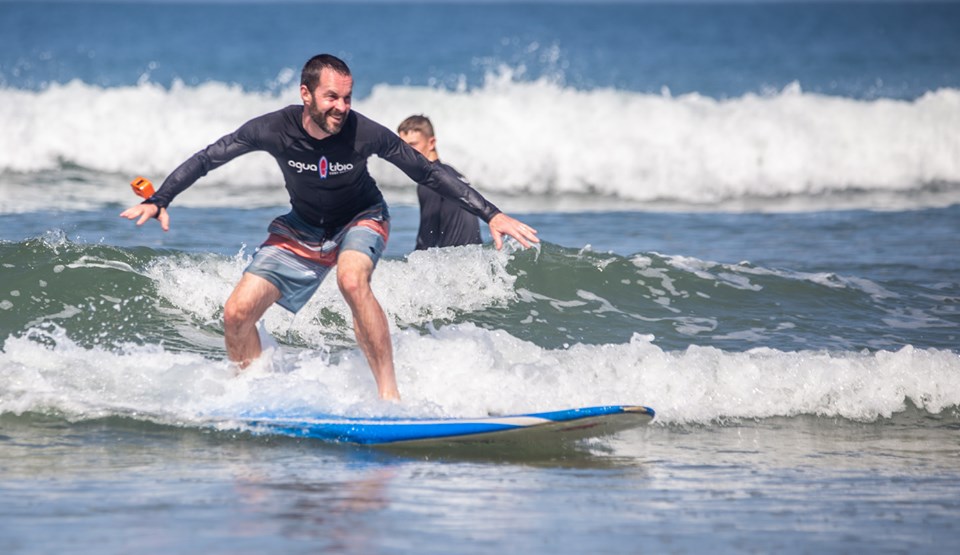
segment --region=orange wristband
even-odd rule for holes
[[[155,191],[151,181],[143,177],[138,177],[131,182],[131,186],[135,194],[145,199],[148,199],[154,195]]]

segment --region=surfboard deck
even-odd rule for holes
[[[548,440],[570,441],[612,434],[646,424],[655,416],[654,410],[644,406],[613,405],[577,408],[547,412],[476,418],[422,419],[378,418],[357,418],[323,415],[297,417],[262,415],[241,419],[254,433],[316,439],[325,441],[369,445],[397,445],[410,446],[452,443],[529,442]]]

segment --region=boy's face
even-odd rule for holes
[[[401,132],[399,135],[401,139],[420,153],[425,157],[429,158],[429,153],[434,149],[435,141],[434,137],[427,138],[422,132],[418,131]]]

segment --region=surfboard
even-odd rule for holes
[[[656,415],[650,407],[614,405],[577,408],[547,412],[475,418],[408,419],[394,418],[359,418],[324,415],[290,417],[265,414],[245,418],[241,421],[254,433],[316,439],[325,441],[367,445],[410,445],[444,443],[461,443],[520,442],[550,440],[570,441],[612,434],[646,424]]]

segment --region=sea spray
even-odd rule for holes
[[[401,408],[377,401],[372,379],[360,352],[352,351],[332,362],[321,352],[297,349],[269,353],[270,366],[237,375],[228,362],[211,360],[192,354],[170,352],[153,345],[130,345],[118,350],[76,346],[57,326],[42,326],[4,342],[0,360],[0,412],[61,414],[72,420],[124,415],[164,423],[203,425],[209,418],[256,412],[470,417],[549,410],[601,404],[655,404],[660,423],[711,423],[728,420],[811,415],[867,421],[894,417],[910,404],[933,415],[960,406],[960,359],[949,351],[911,348],[873,353],[787,352],[764,348],[736,354],[709,347],[695,347],[673,352],[657,347],[649,336],[635,335],[627,345],[575,345],[565,349],[545,349],[501,332],[465,324],[433,329],[426,335],[410,330],[395,334],[397,372],[404,400]]]
[[[960,90],[933,90],[914,100],[861,100],[804,92],[797,85],[766,95],[752,94],[719,100],[695,94],[672,96],[609,89],[575,90],[546,79],[525,83],[492,78],[480,89],[460,91],[391,85],[378,85],[370,97],[356,100],[353,108],[389,126],[429,104],[434,121],[443,131],[444,154],[485,193],[501,195],[598,195],[637,203],[674,202],[696,207],[740,199],[859,194],[893,194],[924,191],[932,187],[954,190],[960,181],[960,137],[952,131],[960,126]],[[179,83],[168,89],[150,83],[106,89],[75,81],[34,92],[0,88],[0,105],[10,113],[3,119],[25,128],[0,135],[0,173],[38,175],[77,167],[122,182],[144,174],[158,184],[185,159],[255,116],[301,102],[293,86],[279,94],[246,91],[238,87],[212,81],[191,87]],[[262,153],[252,153],[216,170],[175,201],[184,206],[281,206],[287,203],[276,161]],[[123,187],[103,188],[100,178],[88,177],[69,188],[56,181],[45,186],[66,193],[65,203],[130,202]],[[370,171],[386,188],[411,189],[412,181],[390,165],[374,157]],[[597,113],[571,134],[557,113],[574,113],[582,105],[596,106]],[[116,129],[151,129],[150,138],[136,141]],[[52,122],[49,104],[59,105],[72,117]],[[13,198],[0,199],[0,211],[16,210]],[[83,142],[63,140],[77,135],[91,139]],[[38,186],[36,179],[22,186]]]

